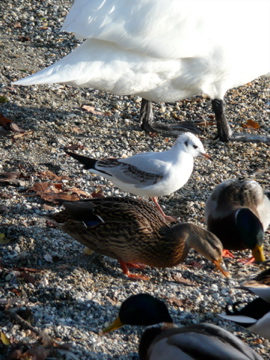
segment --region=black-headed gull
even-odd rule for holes
[[[253,180],[247,179],[243,180],[233,179],[229,179],[216,186],[206,203],[205,210],[205,216],[208,229],[215,234],[223,243],[224,249],[233,250],[238,250],[251,249],[253,257],[249,260],[264,261],[263,246],[264,232],[267,228],[270,222],[270,202],[259,183]]]
[[[119,95],[138,95],[144,98],[141,115],[145,128],[157,130],[147,122],[151,116],[151,107],[149,101],[158,101],[172,102],[195,95],[206,94],[212,99],[212,107],[216,117],[219,138],[223,141],[228,141],[233,134],[225,115],[224,96],[227,90],[247,83],[262,75],[270,75],[270,0],[236,0],[232,1],[224,0],[138,0],[134,1],[120,0],[76,0],[67,16],[61,31],[73,32],[79,38],[87,39],[71,53],[56,63],[35,74],[15,82],[16,85],[63,83],[81,87],[93,88]]]
[[[168,195],[176,191],[186,184],[192,173],[194,162],[193,158],[200,155],[209,159],[210,157],[205,151],[200,139],[191,133],[184,133],[178,137],[171,149],[163,152],[149,152],[137,154],[127,158],[109,158],[98,160],[80,155],[67,151],[65,152],[83,164],[84,168],[109,180],[116,186],[121,189],[130,193],[144,197],[151,197],[161,213],[168,219],[172,220],[172,217],[166,217],[158,203],[157,197]]]

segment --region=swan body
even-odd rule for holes
[[[14,83],[20,85],[63,83],[82,87],[93,88],[119,95],[138,95],[150,101],[176,101],[193,95],[206,94],[216,102],[213,106],[217,119],[219,127],[228,128],[219,131],[222,138],[228,140],[231,134],[229,126],[223,118],[222,102],[225,94],[228,89],[242,85],[262,75],[270,75],[270,0],[251,0],[243,2],[239,0],[233,1],[220,0],[215,2],[211,0],[139,0],[135,1],[117,0],[76,0],[66,18],[61,31],[73,32],[78,38],[87,39],[68,55],[49,67]]]

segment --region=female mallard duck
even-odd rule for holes
[[[227,304],[226,311],[226,315],[221,313],[220,317],[224,319],[232,321],[237,323],[247,328],[248,330],[253,332],[270,340],[270,268],[258,274],[254,279],[247,281],[242,286],[255,294],[259,296],[259,298],[257,298],[239,310],[237,306],[241,306],[241,302],[234,303],[232,306],[233,311],[229,310],[229,306]]]
[[[138,294],[129,297],[122,304],[117,319],[110,325],[103,330],[103,334],[114,330],[124,325],[143,325],[148,326],[145,330],[141,338],[139,348],[139,358],[142,360],[180,360],[204,359],[219,360],[229,360],[244,359],[263,360],[258,354],[238,338],[231,333],[215,325],[205,323],[178,328],[174,323],[165,304],[161,301],[148,294]]]
[[[216,236],[208,231],[196,225],[185,223],[173,225],[166,221],[155,207],[144,201],[127,198],[107,197],[109,198],[97,198],[74,202],[62,202],[66,210],[48,217],[75,239],[92,250],[118,260],[124,272],[128,277],[146,279],[146,276],[130,274],[128,270],[128,266],[136,267],[140,264],[161,268],[175,266],[185,259],[191,247],[213,263],[228,278],[228,273],[222,265],[222,244]]]
[[[205,209],[205,214],[208,230],[214,233],[221,241],[225,249],[232,250],[238,250],[251,249],[253,257],[251,260],[264,261],[263,246],[264,231],[266,230],[270,222],[270,202],[260,185],[255,180],[243,180],[231,179],[223,182],[216,187],[207,201]]]

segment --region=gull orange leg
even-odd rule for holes
[[[129,277],[129,278],[137,280],[149,280],[149,277],[146,276],[141,274],[133,274],[129,272],[128,268],[127,263],[124,262],[120,259],[118,259],[119,262],[122,269],[123,273]]]
[[[146,267],[146,265],[138,263],[125,263],[128,268],[135,268],[144,270]]]
[[[166,220],[170,222],[174,222],[178,220],[177,219],[173,217],[165,215],[165,214],[162,209],[158,202],[157,197],[153,197],[151,198],[154,203],[156,206],[158,210]]]
[[[228,250],[224,249],[222,255],[224,257],[231,258],[235,258],[235,256]]]
[[[253,257],[249,257],[251,258],[243,259],[239,259],[237,260],[245,265],[249,265],[255,262],[255,258]]]

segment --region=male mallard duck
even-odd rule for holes
[[[222,254],[223,248],[221,243],[215,235],[197,225],[185,223],[172,225],[163,218],[156,208],[147,202],[128,198],[110,197],[106,198],[97,198],[74,202],[62,202],[66,210],[48,217],[75,239],[92,250],[118,260],[124,272],[128,277],[146,279],[143,275],[129,274],[128,266],[138,267],[137,263],[159,268],[172,267],[182,262],[186,257],[190,248],[193,248],[210,261],[228,278],[228,273],[222,265]]]
[[[270,268],[267,269],[261,272],[253,279],[245,282],[243,285],[246,288],[261,298],[270,303]],[[268,259],[265,263],[269,263]]]
[[[134,1],[118,0],[76,0],[63,23],[62,31],[73,32],[79,38],[87,39],[68,55],[59,61],[38,73],[15,82],[16,85],[63,83],[81,87],[93,88],[119,95],[137,95],[149,101],[144,101],[141,108],[141,118],[145,131],[159,131],[157,127],[151,124],[152,113],[150,101],[157,101],[174,102],[194,95],[207,94],[212,100],[212,107],[216,117],[219,138],[223,141],[228,141],[233,135],[225,115],[224,97],[227,90],[245,84],[262,75],[270,75],[270,6],[269,1],[250,0],[245,2],[221,0],[214,2],[210,0],[138,0]]]
[[[260,185],[255,180],[245,180],[229,179],[216,186],[206,203],[205,214],[208,230],[214,233],[221,241],[225,249],[232,250],[238,250],[251,249],[253,257],[251,260],[264,261],[263,246],[264,231],[266,230],[270,222],[270,202]]]
[[[139,358],[142,360],[193,360],[203,359],[220,360],[229,360],[244,359],[263,360],[258,354],[238,338],[231,333],[215,325],[205,323],[178,328],[174,323],[165,304],[161,301],[148,294],[138,294],[131,296],[123,302],[120,308],[118,317],[114,322],[103,330],[103,334],[114,330],[124,325],[143,325],[148,326],[145,330],[141,338],[139,348]]]
[[[229,306],[227,304],[226,311],[226,315],[221,313],[220,317],[224,319],[232,321],[237,323],[247,328],[248,330],[266,338],[270,340],[270,268],[258,274],[254,279],[247,281],[242,286],[255,294],[259,296],[259,297],[249,303],[244,307],[239,310],[238,308],[241,304],[241,302],[234,303],[232,306],[232,311],[229,310]]]
[[[109,158],[98,160],[80,155],[67,151],[65,152],[85,165],[84,168],[109,180],[116,186],[125,191],[141,196],[151,197],[158,209],[164,217],[171,221],[176,221],[171,217],[167,217],[158,203],[157,197],[171,194],[184,186],[190,177],[193,170],[194,161],[194,157],[199,156],[203,156],[208,159],[211,158],[206,153],[200,139],[191,133],[184,133],[178,137],[171,149],[161,152],[152,152],[140,153],[127,158]]]

